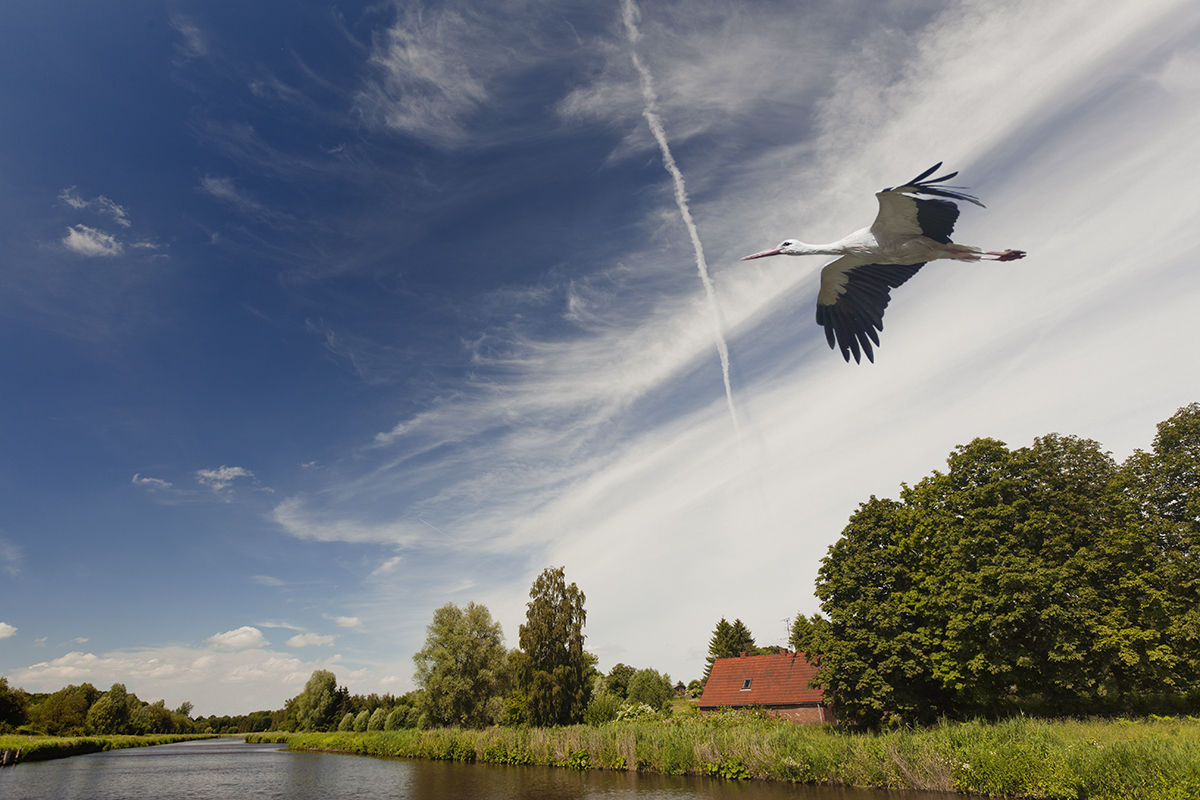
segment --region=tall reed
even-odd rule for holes
[[[21,752],[17,762],[44,760],[118,749],[158,745],[193,739],[214,738],[215,734],[153,734],[144,736],[128,735],[98,735],[67,737],[10,735],[0,735],[0,751],[5,750],[15,753]]]
[[[929,728],[878,733],[847,733],[828,727],[799,725],[742,714],[614,722],[596,727],[582,725],[547,729],[494,728],[482,730],[447,729],[288,735],[290,749],[350,752],[372,755],[503,764],[541,764],[583,769],[611,769],[845,785],[1039,798],[1117,800],[1177,800],[1200,797],[1200,720],[1151,718],[1143,720],[1046,721],[1021,718],[998,723],[946,723]]]

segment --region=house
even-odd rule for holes
[[[825,705],[823,689],[808,686],[817,670],[802,653],[793,653],[782,649],[777,653],[716,659],[698,703],[699,710],[703,713],[721,709],[754,707],[791,721],[807,723],[832,722],[832,717]]]

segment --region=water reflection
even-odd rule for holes
[[[373,797],[407,800],[699,800],[946,800],[947,795],[912,792],[904,793],[609,772],[586,772],[540,767],[512,767],[382,759],[326,754],[285,752],[276,745],[247,744],[235,739],[220,739],[118,751],[22,765],[0,771],[0,798],[7,800],[122,800],[129,798],[171,798],[179,800],[245,800],[261,798],[296,800],[368,800]]]

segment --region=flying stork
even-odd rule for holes
[[[960,211],[956,204],[940,197],[970,202],[983,207],[983,203],[960,187],[935,185],[956,177],[957,171],[933,179],[928,177],[943,165],[939,162],[905,184],[884,189],[875,194],[880,207],[873,224],[830,244],[809,244],[791,238],[776,247],[743,257],[742,261],[777,255],[832,255],[840,257],[822,267],[815,321],[824,327],[830,348],[837,346],[848,363],[852,354],[858,364],[863,353],[873,362],[872,344],[879,346],[878,332],[883,330],[882,317],[890,299],[889,290],[900,286],[930,260],[947,259],[972,262],[981,260],[1012,261],[1027,255],[1021,250],[983,251],[979,248],[951,242],[950,235]]]

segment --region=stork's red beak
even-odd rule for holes
[[[780,248],[773,248],[749,255],[742,258],[740,260],[744,261],[763,257],[777,255],[781,253]]]

